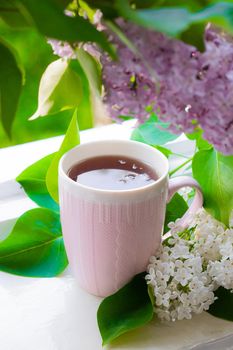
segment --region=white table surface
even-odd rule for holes
[[[102,350],[101,341],[96,320],[96,312],[101,299],[88,294],[77,286],[68,269],[63,275],[55,278],[44,278],[38,279],[20,277],[0,272],[0,350]],[[149,350],[176,350],[181,349],[210,350],[228,350],[233,349],[233,323],[217,319],[206,313],[194,316],[192,320],[163,324],[154,321],[142,328],[122,336],[107,349],[120,350],[134,350],[138,349]],[[61,136],[50,139],[0,150],[1,177],[0,182],[0,234],[4,235],[9,232],[17,216],[35,205],[24,195],[17,184],[11,180],[27,166],[38,159],[56,150],[61,142]],[[131,123],[127,123],[123,126],[114,125],[83,132],[81,137],[83,143],[94,139],[129,138]],[[168,146],[177,152],[185,149],[187,154],[193,151],[193,144],[182,138]],[[179,161],[173,160],[174,164]]]

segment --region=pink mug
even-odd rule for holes
[[[71,268],[79,283],[85,290],[95,295],[105,297],[115,292],[125,284],[136,274],[145,271],[150,256],[154,254],[160,245],[164,222],[166,205],[176,191],[182,187],[189,186],[197,190],[192,204],[182,220],[183,227],[187,225],[189,216],[202,206],[203,198],[198,183],[190,177],[178,177],[168,180],[169,163],[165,156],[155,148],[139,142],[124,140],[106,140],[87,143],[77,146],[65,154],[60,161],[59,168],[59,192],[61,219],[63,233],[66,250]],[[157,181],[140,188],[124,190],[105,190],[84,186],[70,179],[67,174],[70,168],[75,164],[88,158],[101,156],[116,155],[134,158],[150,165],[156,172],[159,177]]]

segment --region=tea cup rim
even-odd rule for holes
[[[74,147],[65,153],[61,158],[59,162],[59,178],[65,180],[67,184],[71,185],[73,187],[79,188],[88,191],[90,191],[101,194],[109,194],[113,193],[118,195],[123,194],[136,193],[141,192],[152,189],[158,186],[166,180],[168,176],[169,164],[167,159],[162,152],[153,147],[138,141],[130,140],[110,139],[108,140],[103,140],[91,141],[80,144]],[[143,149],[157,155],[161,159],[164,164],[165,169],[162,175],[159,175],[158,179],[149,184],[141,187],[128,189],[105,189],[97,188],[78,183],[73,180],[69,177],[67,173],[70,168],[74,165],[78,163],[78,161],[72,161],[66,170],[64,168],[64,164],[69,156],[78,150],[89,147],[92,147],[100,145],[112,146],[118,144],[125,145],[132,145],[139,146]],[[144,160],[139,158],[140,157],[135,156],[134,158],[147,164],[149,163]],[[82,161],[89,158],[96,157],[90,154],[90,156],[82,159]],[[114,155],[110,153],[112,152],[106,154],[103,151],[103,155]],[[149,165],[154,168],[157,174],[157,169],[150,164]],[[117,155],[124,155],[122,154],[116,154]],[[127,155],[126,155],[128,157],[132,157]]]

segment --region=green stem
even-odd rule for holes
[[[187,156],[179,153],[174,153],[172,154],[178,157],[189,159],[191,158]]]
[[[183,163],[174,169],[169,172],[170,177],[171,176],[176,173],[176,172],[182,168],[190,162],[192,161],[193,157],[192,157],[188,159]]]

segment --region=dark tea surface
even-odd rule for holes
[[[156,181],[158,177],[154,170],[148,165],[137,160],[121,156],[102,156],[100,157],[93,157],[76,164],[69,170],[68,175],[70,178],[80,184],[99,189],[114,190],[124,190],[143,187]]]

